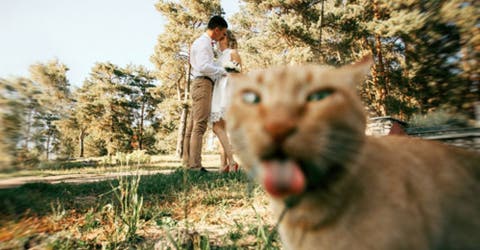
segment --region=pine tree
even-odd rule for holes
[[[72,101],[71,105],[62,118],[58,121],[56,123],[60,132],[60,140],[61,142],[59,152],[60,156],[68,159],[72,158],[76,155],[81,158],[85,157],[85,139],[89,132],[90,127],[94,118],[93,115],[88,108],[90,106],[91,96],[88,88],[79,88],[74,91],[71,96]]]
[[[39,63],[31,65],[29,69],[33,81],[39,84],[41,91],[38,96],[38,100],[41,106],[40,112],[34,117],[42,124],[38,126],[43,135],[44,147],[40,147],[45,153],[45,157],[47,161],[50,159],[51,147],[58,143],[59,132],[56,127],[55,122],[59,120],[68,108],[70,103],[69,94],[70,96],[69,83],[66,76],[66,73],[69,69],[57,60],[53,60],[46,63]]]
[[[397,42],[399,52],[404,59],[397,58],[397,62],[401,63],[402,77],[396,83],[402,83],[405,96],[415,108],[413,111],[424,113],[442,108],[457,112],[473,114],[473,103],[475,99],[472,86],[472,82],[461,63],[463,59],[471,57],[472,53],[461,53],[465,47],[468,39],[462,38],[461,22],[458,22],[457,18],[451,17],[452,13],[465,12],[465,18],[473,18],[468,7],[460,7],[467,2],[445,1],[413,1],[408,5],[398,1],[395,7],[411,16],[411,18],[400,18],[397,23],[393,23],[392,27],[396,27],[396,35],[401,42]],[[409,29],[408,25],[416,25],[415,20],[423,21],[413,29]],[[409,13],[416,13],[419,18]],[[471,24],[466,26],[472,27]]]
[[[1,92],[3,101],[2,122],[5,126],[2,130],[6,137],[4,139],[9,152],[11,161],[15,166],[26,165],[33,165],[38,162],[39,154],[42,149],[42,141],[43,137],[39,128],[41,124],[37,118],[42,109],[39,101],[39,97],[41,93],[41,89],[39,85],[27,78],[21,77],[17,77],[12,79],[3,79]]]
[[[146,126],[145,122],[155,123],[158,117],[155,114],[156,106],[163,100],[154,96],[153,89],[157,85],[153,84],[155,78],[151,72],[141,66],[137,66],[129,65],[126,69],[126,73],[128,77],[128,85],[131,89],[130,99],[134,105],[133,111],[134,121],[134,129],[135,131],[134,136],[135,140],[131,143],[135,145],[135,149],[143,150],[146,137],[145,130]]]
[[[317,62],[333,65],[340,65],[352,62],[368,51],[374,56],[375,62],[370,79],[361,88],[362,95],[369,108],[370,114],[380,116],[391,115],[406,119],[415,112],[426,112],[443,106],[459,111],[463,110],[471,114],[472,103],[478,100],[478,71],[475,48],[478,47],[478,39],[475,14],[478,14],[478,5],[473,1],[450,0],[434,1],[368,0],[346,1],[331,0],[321,1],[308,1],[246,0],[242,11],[234,17],[234,27],[240,34],[240,49],[247,69],[262,68],[277,64]]]
[[[23,123],[24,116],[20,115],[23,111],[23,106],[21,102],[18,98],[18,94],[14,86],[10,80],[0,78],[0,169],[2,170],[12,168],[15,163],[17,146],[22,138],[22,127],[18,125]]]
[[[83,114],[87,114],[91,123],[89,127],[89,135],[95,141],[100,141],[99,145],[105,145],[105,150],[110,157],[117,152],[124,152],[130,149],[130,144],[133,134],[132,122],[134,118],[132,110],[134,103],[128,98],[132,91],[128,84],[128,74],[117,66],[111,63],[96,63],[92,69],[90,75],[85,81],[82,87],[84,90],[84,96],[82,96],[82,107],[87,111]]]

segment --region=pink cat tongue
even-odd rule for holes
[[[263,180],[261,180],[264,187],[269,194],[274,197],[280,198],[288,196],[293,195],[299,194],[303,192],[305,188],[305,177],[298,164],[290,160],[286,161],[278,161],[275,160],[271,161],[266,161],[262,162],[262,167],[264,168],[265,174]]]

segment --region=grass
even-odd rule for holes
[[[42,163],[40,167],[36,169],[20,170],[16,171],[0,172],[0,179],[29,176],[52,176],[59,175],[82,174],[96,174],[113,173],[128,170],[134,170],[138,168],[138,166],[128,165],[130,166],[113,166],[101,164],[103,157],[92,157],[71,161],[54,162],[46,163]],[[151,157],[150,163],[141,164],[139,169],[146,170],[174,170],[179,168],[180,162],[177,157],[170,155],[157,155]],[[203,155],[203,162],[206,167],[217,167],[219,155],[214,154]]]
[[[268,237],[273,236],[273,241],[266,249],[279,249],[278,237],[273,230],[274,218],[270,217],[265,193],[242,173],[232,173],[228,174],[191,172],[179,169],[170,174],[158,174],[147,176],[122,177],[121,179],[91,183],[77,184],[59,184],[33,183],[14,188],[0,190],[0,249],[22,248],[26,246],[51,249],[218,249],[265,249],[268,243]]]

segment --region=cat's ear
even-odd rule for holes
[[[362,74],[366,75],[370,73],[370,69],[373,64],[373,58],[371,54],[366,54],[368,55],[365,55],[358,61],[353,64],[352,67],[357,68]]]
[[[353,84],[357,85],[361,83],[370,73],[370,69],[374,62],[371,54],[366,54],[368,55],[363,56],[360,60],[350,65],[346,66],[345,65],[345,69],[349,71],[352,75]]]
[[[229,81],[233,83],[238,84],[242,82],[242,77],[243,79],[244,75],[243,73],[230,73],[232,74],[228,74]]]
[[[242,86],[243,78],[245,77],[243,73],[233,73],[228,75],[229,81],[228,79],[229,83],[227,89],[226,95],[228,100],[232,97],[233,93],[234,92]]]

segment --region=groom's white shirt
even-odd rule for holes
[[[206,32],[194,41],[191,47],[190,61],[192,68],[192,73],[193,77],[206,76],[210,78],[215,82],[222,76],[226,75],[227,73],[225,69],[215,64],[214,59],[214,54],[212,46],[212,40]]]

